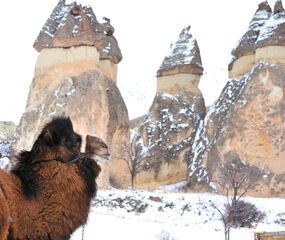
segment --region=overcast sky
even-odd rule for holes
[[[141,1],[127,0],[85,0],[81,3],[90,3],[99,21],[105,16],[111,18],[111,22],[115,28],[115,35],[118,40],[123,56],[123,60],[119,65],[118,85],[123,95],[126,99],[130,117],[134,117],[148,110],[155,92],[156,80],[155,75],[165,55],[169,50],[170,43],[176,40],[183,26],[192,25],[191,32],[196,37],[201,53],[202,60],[206,75],[201,81],[200,87],[209,105],[219,93],[227,78],[226,71],[230,56],[230,52],[246,29],[261,0],[166,0],[145,0]],[[10,120],[18,122],[24,110],[29,87],[33,77],[35,64],[38,54],[32,46],[40,30],[59,0],[30,0],[24,1],[2,1],[0,20],[1,37],[0,52],[2,60],[0,87],[1,91],[0,98],[0,120]],[[275,0],[268,1],[272,6]]]

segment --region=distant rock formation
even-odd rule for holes
[[[23,149],[29,150],[42,126],[53,117],[64,114],[71,117],[75,130],[83,136],[87,134],[100,137],[109,145],[111,157],[110,172],[110,178],[116,187],[126,187],[130,185],[130,175],[126,161],[116,158],[118,155],[112,147],[112,143],[120,141],[125,144],[129,144],[129,122],[127,109],[119,90],[116,85],[116,75],[109,72],[113,68],[105,64],[106,69],[102,67],[102,61],[107,61],[115,66],[121,58],[112,51],[113,47],[119,49],[113,35],[114,29],[110,30],[110,25],[106,26],[98,23],[92,9],[75,3],[67,4],[61,0],[56,7],[41,31],[34,45],[36,49],[40,51],[36,65],[34,78],[30,90],[25,111],[16,132],[16,140],[12,146],[14,152]],[[104,45],[108,46],[105,50]]]
[[[171,45],[170,55],[165,57],[157,73],[157,92],[162,92],[172,94],[179,94],[184,91],[188,92],[198,90],[198,86],[200,78],[203,73],[203,69],[200,55],[200,51],[196,39],[189,33],[190,29],[190,25],[182,30],[176,43],[172,44]]]
[[[187,166],[184,157],[185,152],[191,149],[198,124],[205,114],[205,106],[203,97],[198,88],[199,81],[203,71],[199,49],[196,41],[189,32],[190,26],[183,29],[177,42],[171,48],[171,55],[164,58],[163,62],[157,73],[158,92],[154,99],[151,107],[143,122],[140,118],[136,122],[141,123],[138,129],[136,146],[140,151],[140,168],[136,177],[136,186],[141,187],[154,187],[163,184],[169,184],[184,180],[186,179]]]

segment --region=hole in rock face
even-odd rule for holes
[[[72,14],[70,15],[77,16],[79,15],[81,10],[79,6],[76,6],[72,8],[70,12]]]

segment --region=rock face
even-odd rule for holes
[[[40,33],[34,45],[36,49],[40,51],[36,65],[34,78],[31,85],[26,107],[16,132],[16,138],[12,146],[13,153],[23,149],[29,150],[43,125],[55,116],[64,115],[70,116],[73,123],[75,131],[82,135],[92,135],[100,138],[109,145],[111,157],[110,169],[102,172],[110,173],[110,179],[116,187],[126,187],[130,185],[130,176],[127,163],[115,157],[120,155],[110,146],[119,140],[127,146],[129,142],[129,124],[128,113],[122,97],[115,83],[116,79],[113,66],[121,59],[113,54],[111,50],[115,42],[107,44],[107,40],[114,39],[112,35],[114,31],[108,23],[108,27],[98,23],[91,8],[82,6],[75,3],[65,4],[65,1],[60,1]],[[106,44],[109,51],[103,51]],[[109,58],[107,53],[112,53]]]
[[[261,196],[284,196],[285,178],[285,165],[284,161],[285,153],[285,100],[285,86],[284,82],[285,76],[285,66],[280,64],[259,63],[247,74],[239,80],[234,79],[230,80],[213,106],[211,106],[204,120],[200,122],[192,150],[189,154],[187,159],[188,163],[189,182],[190,188],[203,187],[209,189],[213,189],[218,186],[214,183],[217,179],[217,167],[220,162],[226,161],[233,156],[237,156],[249,164],[266,170],[267,173],[262,186],[250,194]]]
[[[158,93],[155,98],[149,112],[141,126],[139,128],[139,136],[137,143],[137,148],[140,149],[139,164],[139,169],[136,178],[136,187],[153,187],[161,185],[174,183],[185,180],[187,167],[184,157],[185,152],[190,148],[193,142],[196,130],[201,119],[205,113],[205,108],[201,107],[204,100],[185,95],[175,96],[163,93]]]
[[[196,39],[189,33],[190,29],[190,25],[182,30],[176,43],[171,45],[170,55],[165,57],[157,73],[157,92],[166,92],[172,94],[178,94],[182,92],[190,91],[194,89],[198,89],[198,85],[200,78],[203,73],[203,69],[200,55],[200,51]]]

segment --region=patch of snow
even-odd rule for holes
[[[108,44],[102,51],[106,53],[109,53],[111,49],[111,42],[108,43]]]
[[[0,160],[0,169],[1,169],[8,168],[6,167],[10,164],[10,160],[6,157],[2,158]]]
[[[113,189],[111,190],[99,191],[84,231],[84,240],[93,240],[95,236],[97,240],[116,239],[133,240],[134,238],[140,240],[160,240],[163,233],[174,236],[176,240],[189,240],[192,236],[201,240],[219,240],[224,239],[223,226],[219,213],[210,205],[210,201],[216,205],[219,209],[222,209],[226,201],[225,197],[214,194],[200,194],[162,191],[161,189],[152,192],[140,190],[119,190]],[[284,206],[285,204],[285,199],[272,198],[272,199],[246,197],[245,200],[256,205],[259,210],[263,211],[266,215],[264,219],[253,229],[241,228],[231,229],[231,240],[254,240],[254,232],[273,231],[285,230],[281,219],[285,216]],[[71,240],[81,240],[82,234],[82,230],[80,227],[72,236]],[[108,227],[111,227],[112,231],[107,231]]]
[[[280,25],[284,25],[285,23],[285,14],[284,12],[280,12],[282,13],[274,14],[272,15],[266,23],[263,28],[260,29],[260,33],[258,38],[257,41],[257,42],[266,39],[270,38],[274,33],[274,32]]]

